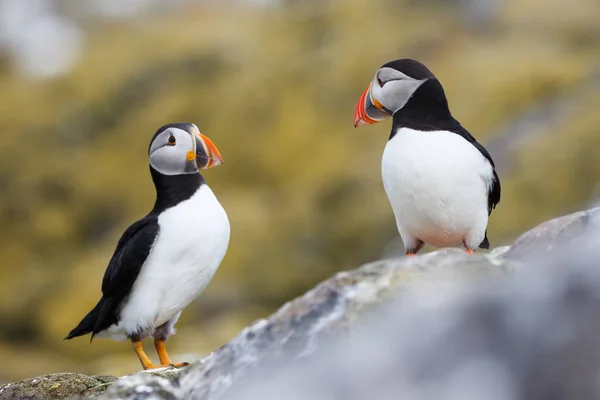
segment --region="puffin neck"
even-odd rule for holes
[[[393,137],[398,129],[403,127],[423,131],[451,130],[458,122],[452,117],[444,91],[438,80],[434,78],[428,80],[421,85],[409,100],[403,108],[393,114],[393,127],[390,139]]]
[[[199,173],[175,175],[166,175],[162,174],[150,166],[151,175],[155,186],[157,195],[155,204],[150,214],[160,213],[165,210],[191,198],[205,182],[203,176]]]

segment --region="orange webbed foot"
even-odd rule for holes
[[[177,368],[188,366],[190,364],[187,362],[173,363],[170,358],[167,352],[166,347],[165,340],[157,339],[155,341],[155,347],[160,360],[161,364]]]
[[[185,367],[191,365],[187,362],[182,362],[178,363],[173,363],[169,365],[176,368],[178,368]]]
[[[173,366],[169,364],[165,365],[159,365],[151,363],[150,364],[144,365],[142,365],[144,370],[149,370],[163,368],[167,368]]]
[[[470,249],[466,249],[466,253],[469,254],[474,254],[474,250]]]
[[[160,364],[153,364],[146,354],[143,349],[142,342],[138,341],[132,342],[133,348],[137,355],[144,370],[149,370],[161,368],[179,368],[184,367],[190,364],[186,362],[176,363],[172,363],[167,353],[165,348],[164,341],[158,339],[155,343],[159,356],[160,360]]]
[[[151,363],[147,365],[143,365],[143,369],[145,370],[149,370],[163,368],[179,368],[184,367],[189,365],[190,364],[186,362],[183,362],[179,363],[161,364],[159,365]]]

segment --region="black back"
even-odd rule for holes
[[[442,86],[436,78],[431,78],[424,82],[415,92],[405,105],[393,115],[393,127],[390,139],[394,136],[398,128],[404,127],[422,131],[448,130],[454,132],[456,127],[461,125],[452,117],[446,96]]]

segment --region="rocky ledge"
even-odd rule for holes
[[[469,256],[458,249],[444,249],[414,257],[383,260],[335,275],[301,297],[289,302],[267,319],[257,321],[232,340],[197,363],[185,369],[142,372],[120,378],[63,373],[38,377],[0,386],[0,399],[62,399],[66,398],[127,399],[332,399],[397,398],[398,393],[405,393],[405,398],[435,399],[439,398],[536,399],[600,398],[600,386],[595,383],[600,367],[600,272],[595,267],[600,257],[600,207],[547,221],[521,236],[512,245]]]

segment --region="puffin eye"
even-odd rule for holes
[[[174,145],[176,144],[176,140],[175,136],[173,136],[171,135],[168,140],[168,144],[170,145]]]
[[[383,87],[385,83],[383,82],[379,76],[378,74],[377,79],[377,81],[380,87]]]

